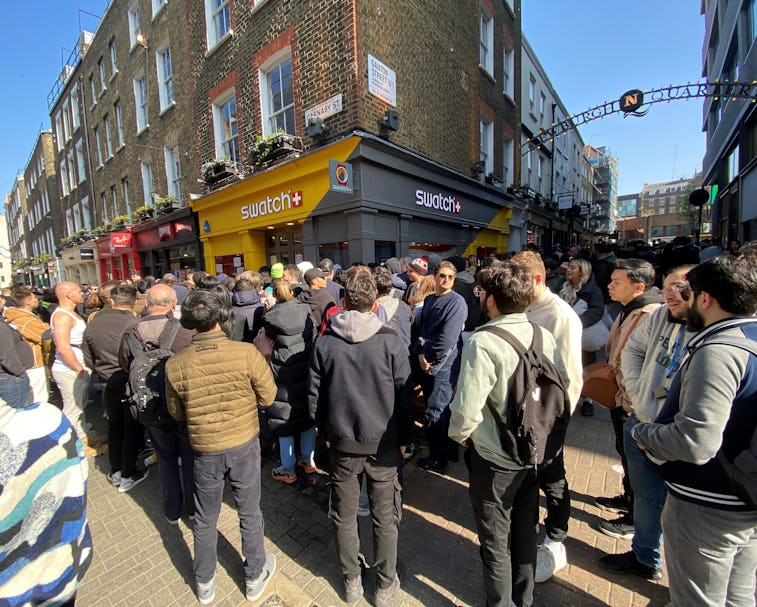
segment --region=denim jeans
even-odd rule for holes
[[[0,397],[10,406],[14,408],[19,408],[30,404],[29,396],[30,394],[30,383],[27,375],[23,375],[19,377],[6,373],[0,373]]]
[[[629,416],[621,406],[610,410],[611,420],[616,440],[615,441],[616,450],[621,458],[621,463],[623,470],[623,476],[622,480],[623,488],[623,493],[628,499],[630,506],[629,515],[633,515],[633,506],[634,498],[628,470],[628,463],[624,446],[624,428]]]
[[[331,447],[330,453],[331,479],[332,483],[330,496],[329,515],[335,527],[337,554],[342,575],[349,580],[360,575],[359,551],[360,543],[358,531],[357,512],[360,489],[360,474],[365,473],[374,534],[374,559],[373,566],[376,571],[378,588],[388,588],[394,582],[396,570],[398,530],[402,512],[401,488],[398,474],[402,458],[398,447],[396,452],[378,459],[374,456],[348,454]]]
[[[510,607],[511,601],[519,607],[530,607],[533,603],[533,597],[536,554],[536,532],[538,521],[538,479],[533,470],[509,470],[499,467],[480,456],[471,446],[464,452],[470,475],[469,493],[477,526],[483,567],[484,589],[488,607]]]
[[[284,468],[294,468],[296,462],[294,446],[294,436],[283,436],[278,438],[281,462]],[[308,462],[312,461],[314,457],[316,434],[314,427],[300,433],[300,451],[303,458]]]
[[[449,452],[456,456],[456,447],[448,437],[448,432],[450,417],[449,405],[451,401],[459,373],[460,361],[459,353],[455,352],[445,361],[434,375],[422,374],[422,387],[425,397],[425,417],[428,433],[430,457],[443,462],[447,461]]]
[[[656,468],[639,448],[631,433],[634,426],[640,423],[632,412],[624,427],[624,444],[629,476],[634,498],[633,518],[634,522],[634,535],[632,541],[632,549],[638,561],[646,566],[660,568],[662,564],[660,549],[662,537],[661,516],[667,493],[663,480],[659,475]]]
[[[193,496],[194,478],[194,456],[185,427],[180,430],[157,428],[147,428],[157,455],[163,498],[163,510],[166,517],[171,520],[177,520],[185,512],[190,515],[195,514],[195,504]],[[181,466],[178,465],[181,457]]]
[[[196,453],[194,460],[194,483],[195,519],[193,532],[194,536],[194,554],[193,571],[197,583],[206,583],[214,577],[217,563],[217,544],[218,538],[217,523],[223,499],[225,479],[228,478],[234,497],[240,523],[244,574],[246,579],[254,579],[261,574],[266,560],[264,545],[264,521],[260,506],[261,486],[260,465],[260,443],[257,437],[229,451],[216,453]]]
[[[755,572],[757,568],[757,511],[733,512],[698,505],[668,495],[662,514],[662,524],[665,537],[666,559],[672,607],[687,607],[694,605],[705,607],[753,607],[755,603]]]

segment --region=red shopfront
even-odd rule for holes
[[[99,255],[100,276],[103,281],[111,279],[118,280],[126,280],[135,273],[141,273],[141,265],[139,255],[133,245],[133,237],[130,228],[126,228],[122,231],[114,232],[96,241]]]
[[[196,217],[187,207],[176,211],[169,216],[141,224],[134,229],[135,247],[140,257],[141,266],[144,275],[152,275],[159,278],[166,273],[172,273],[180,279],[184,279],[189,272],[202,269],[202,258],[199,241],[197,237],[197,224]]]

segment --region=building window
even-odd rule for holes
[[[514,140],[506,137],[505,136],[503,144],[503,181],[506,187],[514,183]]]
[[[132,212],[132,208],[128,178],[123,178],[121,183],[124,200],[125,201],[126,213],[127,215],[131,216]]]
[[[141,32],[141,18],[137,2],[134,2],[128,9],[129,34],[130,36],[130,49],[133,49],[136,44],[137,37]]]
[[[80,112],[78,98],[78,83],[73,85],[70,96],[71,105],[72,121],[73,127],[76,131],[80,126]]]
[[[144,202],[145,205],[152,206],[152,195],[154,191],[153,182],[153,175],[151,166],[149,163],[141,162],[141,172],[143,188]]]
[[[123,126],[122,109],[119,101],[114,104],[114,112],[116,120],[117,131],[118,145],[119,149],[124,146],[124,135]]]
[[[152,0],[153,19],[161,10],[167,4],[168,0]]]
[[[100,193],[100,210],[102,215],[103,221],[109,221],[110,217],[108,213],[107,197],[105,192]]]
[[[545,122],[544,121],[545,112],[546,104],[546,99],[545,95],[542,93],[540,94],[539,103],[539,108],[541,123]]]
[[[85,164],[85,158],[82,139],[77,141],[75,148],[76,149],[79,183],[83,183],[86,179]]]
[[[105,70],[104,59],[101,57],[98,62],[98,68],[100,83],[100,92],[104,91],[106,88],[106,75]]]
[[[109,45],[109,50],[111,66],[111,76],[115,75],[118,71],[117,62],[117,53],[116,48],[115,39],[112,39]]]
[[[503,73],[504,85],[503,92],[512,99],[514,99],[514,76],[515,72],[514,67],[514,50],[505,48],[503,66]]]
[[[96,125],[93,130],[95,137],[95,142],[97,161],[97,166],[99,167],[103,165],[103,157],[101,145],[102,145],[99,129]]]
[[[172,78],[172,70],[170,49],[167,45],[156,53],[157,68],[159,88],[160,107],[161,113],[174,102],[174,92]]]
[[[63,138],[67,143],[71,137],[70,123],[69,112],[69,105],[68,100],[65,100],[62,105]]]
[[[235,162],[240,162],[236,101],[236,98],[233,90],[230,97],[227,96],[213,104],[215,144],[217,158],[227,158]]]
[[[531,73],[529,79],[529,92],[528,90],[530,108],[533,114],[535,99],[536,80]]]
[[[113,156],[112,139],[111,134],[110,121],[108,115],[105,115],[103,119],[103,123],[105,142],[106,158],[108,159]]]
[[[482,118],[479,123],[480,127],[480,160],[484,162],[484,174],[489,175],[493,170],[493,141],[494,127],[493,123]]]
[[[488,12],[482,4],[480,7],[480,64],[489,74],[494,75],[493,56],[493,51],[494,47],[493,40],[494,21],[492,16]]]
[[[148,119],[147,89],[145,77],[143,76],[137,78],[133,80],[134,88],[135,106],[136,112],[137,130],[138,134],[149,126]]]
[[[118,211],[117,190],[116,186],[112,186],[110,192],[111,196],[112,208],[112,213],[111,217],[114,218],[119,215]]]
[[[739,173],[739,146],[736,146],[728,156],[727,159],[727,177],[726,182],[729,183],[733,180],[737,178]]]
[[[540,194],[544,195],[543,186],[543,157],[539,156],[537,160],[537,179],[538,181],[537,190]]]
[[[181,183],[180,154],[177,146],[172,148],[164,148],[164,152],[166,171],[167,186],[169,195],[174,196],[177,200],[181,200]]]
[[[209,50],[216,46],[231,31],[230,16],[230,4],[229,0],[205,0],[206,27],[207,35],[207,46]]]
[[[63,196],[67,196],[70,192],[69,187],[69,182],[67,168],[65,158],[60,162],[61,183],[63,192]]]
[[[748,7],[748,27],[749,25],[748,39],[752,41],[757,37],[757,0],[749,0]]]
[[[261,96],[263,115],[264,135],[268,135],[280,130],[295,135],[294,106],[294,95],[292,75],[292,56],[288,56],[268,69],[264,68],[261,75]]]
[[[85,229],[90,230],[91,228],[91,221],[88,197],[84,197],[81,201],[81,220]]]
[[[92,98],[91,105],[92,106],[96,105],[97,101],[97,96],[95,83],[94,79],[94,75],[90,75],[88,81],[89,79],[89,86]]]
[[[64,148],[65,140],[63,130],[63,119],[60,112],[55,115],[55,131],[57,143],[57,150],[60,151]]]

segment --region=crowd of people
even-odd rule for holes
[[[190,271],[182,281],[173,274],[88,285],[64,281],[42,295],[23,285],[3,293],[0,350],[0,441],[4,445],[0,503],[23,520],[16,533],[4,538],[3,553],[19,557],[0,566],[0,594],[14,606],[48,600],[71,605],[91,559],[92,542],[86,523],[87,458],[107,453],[110,483],[126,494],[148,477],[144,448],[152,448],[157,456],[164,521],[173,526],[186,516],[194,534],[194,578],[199,602],[207,605],[215,599],[217,524],[226,479],[232,487],[240,521],[246,598],[259,599],[277,569],[275,555],[265,553],[261,492],[261,452],[276,445],[280,464],[273,467],[272,479],[288,485],[324,467],[331,477],[329,515],[333,523],[344,600],[355,603],[363,596],[357,517],[369,514],[374,528],[375,605],[389,606],[398,590],[397,551],[401,513],[401,468],[424,443],[429,449],[416,463],[422,470],[442,474],[463,455],[469,474],[469,494],[481,545],[483,592],[488,606],[532,606],[534,587],[566,566],[570,500],[561,441],[539,465],[527,466],[503,439],[503,427],[519,423],[505,414],[517,392],[514,376],[530,344],[540,344],[535,356],[559,371],[568,417],[575,409],[592,416],[597,404],[582,395],[584,368],[605,360],[618,383],[610,413],[623,471],[623,493],[617,496],[596,496],[596,505],[621,517],[599,524],[603,534],[632,540],[631,552],[601,557],[597,565],[608,572],[662,578],[661,540],[664,533],[672,605],[754,605],[757,558],[757,510],[748,495],[731,487],[730,465],[755,442],[757,381],[757,320],[757,242],[717,252],[676,240],[666,250],[616,249],[606,244],[543,252],[531,244],[521,252],[484,258],[430,255],[341,268],[329,260],[266,267],[229,276]],[[84,414],[88,402],[101,397],[108,422],[108,436],[98,436]],[[537,545],[539,490],[546,496],[545,540]],[[22,445],[43,463],[32,470],[19,455]],[[38,482],[31,476],[44,468],[56,470]],[[327,460],[315,462],[319,445],[329,452]],[[502,331],[521,346],[499,338]],[[62,516],[77,524],[59,525]]]

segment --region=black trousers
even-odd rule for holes
[[[547,505],[547,515],[544,523],[547,535],[552,541],[563,542],[567,536],[571,504],[564,463],[564,452],[561,451],[553,461],[539,470],[538,475],[539,488],[545,493]]]
[[[103,402],[109,418],[108,431],[108,451],[111,474],[120,471],[123,477],[131,478],[137,471],[136,462],[138,451],[143,441],[144,427],[134,419],[124,402],[126,385],[128,381],[128,375],[119,370],[108,379],[103,394]]]
[[[621,406],[610,411],[612,423],[616,439],[615,443],[616,449],[620,456],[623,470],[623,492],[627,499],[630,505],[629,515],[633,515],[633,492],[631,486],[628,470],[628,461],[625,453],[624,440],[624,426],[630,417]]]

